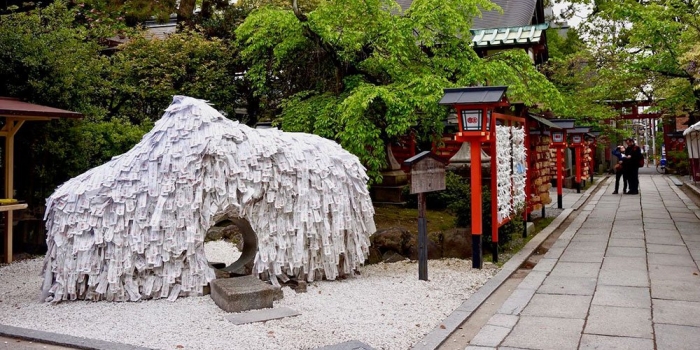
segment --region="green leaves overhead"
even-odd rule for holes
[[[660,103],[672,116],[676,115],[687,114],[696,119],[700,116],[700,90],[697,89],[698,79],[693,62],[697,63],[697,44],[700,40],[700,2],[693,0],[654,0],[642,1],[620,0],[575,0],[574,3],[590,5],[592,12],[584,28],[592,50],[598,54],[597,65],[602,69],[616,72],[621,89],[629,91],[628,98],[636,98],[638,93],[648,98],[665,99]]]
[[[563,104],[556,89],[536,68],[523,50],[507,51],[481,60],[470,46],[471,19],[480,15],[480,11],[498,9],[487,0],[416,0],[404,13],[394,1],[376,0],[338,0],[320,2],[314,11],[306,13],[278,7],[266,7],[255,10],[236,31],[242,59],[249,65],[247,76],[253,82],[258,94],[270,96],[278,92],[281,124],[285,130],[311,132],[338,140],[344,147],[359,156],[368,167],[371,175],[378,179],[379,170],[385,166],[385,144],[414,130],[421,136],[440,135],[447,110],[437,104],[445,88],[472,85],[509,85],[510,99],[557,109]]]

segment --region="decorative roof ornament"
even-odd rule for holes
[[[374,211],[367,187],[368,178],[358,158],[343,149],[335,142],[310,134],[282,132],[276,129],[254,129],[224,117],[204,101],[184,96],[175,96],[172,103],[152,130],[131,150],[64,183],[47,199],[46,220],[48,250],[44,262],[42,300],[55,302],[78,299],[120,301],[160,298],[174,300],[181,295],[199,295],[215,275],[204,254],[204,238],[207,231],[221,217],[246,220],[257,234],[258,246],[253,273],[283,278],[287,275],[305,276],[310,281],[322,274],[327,280],[351,272],[364,262],[368,256],[369,236],[375,232]]]

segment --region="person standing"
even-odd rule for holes
[[[638,170],[641,164],[643,164],[643,158],[640,147],[636,145],[633,138],[626,139],[627,147],[625,150],[625,156],[623,160],[623,170],[626,173],[630,191],[625,194],[638,194],[639,188]]]
[[[627,192],[628,183],[626,175],[623,169],[623,155],[625,151],[625,146],[620,145],[611,152],[613,156],[617,157],[617,162],[614,167],[615,175],[615,185],[613,194],[618,194],[619,185],[621,176],[623,179],[623,193]]]

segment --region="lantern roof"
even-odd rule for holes
[[[573,119],[550,119],[549,121],[558,126],[562,129],[572,129],[574,128],[575,120]]]
[[[531,113],[529,113],[528,116],[536,121],[541,124],[549,128],[554,129],[562,129],[561,127],[556,124],[553,123],[549,120]]]
[[[482,86],[479,87],[448,88],[444,90],[444,95],[438,104],[445,105],[485,104],[497,104],[502,102],[505,97],[507,86]]]
[[[584,134],[589,133],[591,128],[589,127],[577,127],[568,130],[566,131],[570,134]]]
[[[442,158],[430,151],[424,151],[410,158],[405,160],[403,164],[407,166],[410,166],[426,158],[431,158],[440,162],[441,163],[446,164],[447,162]]]

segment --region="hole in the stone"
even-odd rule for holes
[[[236,275],[251,275],[253,262],[258,248],[257,241],[257,237],[247,220],[236,218],[234,219],[224,219],[220,220],[212,227],[207,231],[205,247],[205,255],[211,266],[220,270]]]

